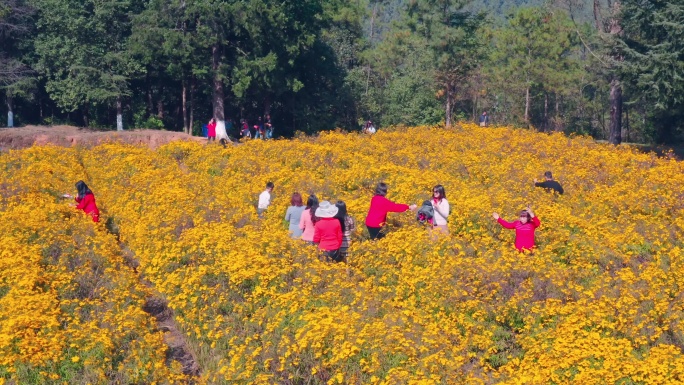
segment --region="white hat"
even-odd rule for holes
[[[322,201],[319,205],[315,212],[315,216],[321,218],[333,218],[339,212],[339,208],[332,204],[328,201]]]

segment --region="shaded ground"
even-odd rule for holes
[[[179,132],[175,132],[156,130],[136,130],[119,132],[115,131],[97,131],[61,125],[59,126],[29,126],[7,129],[0,129],[0,150],[19,149],[39,145],[52,144],[60,146],[74,146],[79,145],[89,147],[108,142],[119,142],[146,145],[153,149],[172,141],[181,140],[195,141],[204,143],[207,139],[192,136]]]

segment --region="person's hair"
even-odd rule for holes
[[[388,186],[386,183],[382,182],[381,182],[377,184],[377,185],[374,192],[375,195],[386,196],[388,190]]]
[[[315,194],[312,194],[308,197],[306,207],[308,209],[310,209],[315,206],[317,207],[319,201]]]
[[[546,171],[544,174],[545,178],[552,179],[553,179],[552,172],[550,171]]]
[[[292,194],[291,201],[291,205],[294,206],[299,207],[303,205],[303,203],[301,195],[297,192],[296,192]]]
[[[347,215],[347,209],[346,204],[344,201],[338,200],[335,205],[338,209],[338,213],[334,216],[340,221],[342,232],[346,232],[346,228],[345,224]]]
[[[525,209],[524,209],[520,211],[519,216],[521,216],[525,215],[528,221],[531,221],[531,216],[527,210]]]
[[[92,194],[92,192],[86,184],[86,183],[81,180],[75,184],[78,193],[78,197],[82,199],[85,195],[90,194]]]
[[[274,187],[274,186],[273,182],[269,182],[266,184],[266,188],[268,188],[273,189]]]
[[[446,194],[443,185],[436,185],[433,189],[433,196],[436,189],[439,193],[440,195],[440,200],[442,199],[446,199]]]

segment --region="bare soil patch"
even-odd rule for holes
[[[44,145],[49,144],[68,147],[75,146],[91,147],[104,143],[116,142],[146,146],[153,149],[170,142],[179,140],[194,141],[202,143],[206,142],[205,138],[191,136],[181,132],[154,130],[98,131],[70,126],[61,125],[59,126],[27,126],[18,128],[0,129],[0,150],[27,148],[36,145]]]

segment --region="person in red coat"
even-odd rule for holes
[[[94,222],[99,222],[99,210],[97,207],[94,195],[87,185],[83,181],[79,181],[75,184],[78,194],[78,195],[74,198],[77,204],[76,209],[83,210],[87,215],[91,216]],[[64,197],[71,198],[72,196],[68,194],[65,194]]]
[[[208,141],[211,141],[216,139],[216,124],[217,126],[215,119],[212,118],[208,123],[207,126],[207,133]]]
[[[540,222],[539,218],[535,216],[530,207],[528,207],[520,212],[519,219],[513,222],[508,222],[500,218],[499,213],[493,213],[493,216],[505,229],[516,229],[515,246],[521,253],[524,250],[532,250],[535,246],[535,230],[540,226]]]
[[[334,217],[338,214],[339,208],[327,201],[321,201],[315,212],[315,216],[320,219],[315,224],[313,243],[318,245],[320,250],[324,253],[326,257],[336,262],[344,261],[340,251],[343,239],[343,231],[339,220]]]
[[[391,201],[385,197],[389,188],[386,183],[380,182],[376,187],[374,196],[371,200],[369,211],[367,215],[365,223],[371,239],[379,239],[385,236],[381,231],[386,222],[387,214],[390,212],[404,212],[410,210],[415,210],[417,206],[415,205],[399,204]]]

